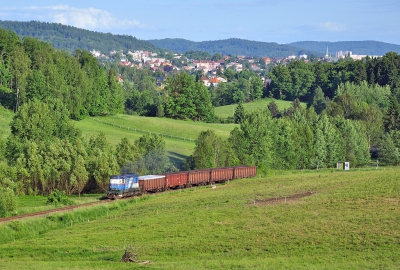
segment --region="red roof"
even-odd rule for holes
[[[220,81],[215,77],[211,79],[208,81],[211,83],[220,83]]]

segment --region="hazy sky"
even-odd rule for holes
[[[3,1],[0,8],[0,20],[56,22],[94,31],[131,35],[143,40],[169,38],[182,38],[195,41],[217,40],[231,38],[238,38],[257,41],[276,42],[281,44],[299,41],[359,41],[370,40],[381,41],[400,45],[400,0],[337,0],[333,1],[319,0],[158,0],[122,0],[118,1],[112,0],[51,0],[38,1],[16,0],[14,1]]]

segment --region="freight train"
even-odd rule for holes
[[[117,175],[112,175],[110,178],[109,189],[107,192],[107,198],[112,199],[134,196],[148,193],[161,192],[169,189],[188,188],[186,187],[207,185],[217,183],[222,183],[226,181],[241,178],[253,177],[256,176],[257,170],[257,166],[236,166],[234,167],[218,168],[195,170],[174,172],[156,175],[148,175],[140,176],[134,173]]]

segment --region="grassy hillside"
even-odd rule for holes
[[[82,130],[83,134],[87,139],[91,136],[96,136],[100,132],[104,132],[109,142],[114,145],[118,144],[125,136],[131,143],[145,134],[155,133],[162,135],[166,143],[166,149],[169,155],[178,165],[182,163],[185,157],[193,153],[195,146],[195,141],[202,130],[213,129],[217,134],[223,138],[228,138],[230,131],[237,125],[233,124],[210,124],[199,122],[176,120],[165,118],[152,118],[136,116],[123,115],[89,118],[76,122],[76,126]]]
[[[265,98],[267,99],[264,99],[248,103],[244,103],[243,106],[246,112],[247,111],[251,111],[260,108],[262,109],[267,108],[268,105],[273,99],[281,112],[288,108],[292,105],[291,101],[278,100],[270,98]],[[232,117],[234,116],[234,112],[237,106],[237,104],[233,104],[233,105],[222,106],[220,107],[216,107],[215,110],[216,115],[222,118]],[[306,104],[304,102],[303,104],[304,108],[306,108]]]
[[[269,176],[238,180],[214,188],[202,187],[147,196],[127,202],[116,202],[101,213],[100,207],[7,224],[0,224],[1,243],[0,266],[5,269],[180,269],[397,269],[400,262],[400,228],[399,221],[400,183],[398,179],[398,168],[386,168],[377,170],[326,171],[272,172]],[[138,259],[151,261],[150,265],[140,266],[134,263],[123,263],[119,262],[127,246],[132,246],[138,254]]]

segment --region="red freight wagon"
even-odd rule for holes
[[[185,187],[188,183],[188,173],[187,171],[183,171],[181,172],[174,172],[165,174],[166,188],[174,188]]]
[[[256,166],[236,166],[238,167],[234,167],[234,177],[235,179],[239,178],[243,178],[252,177],[256,176],[257,168]]]
[[[233,179],[234,173],[234,168],[230,167],[232,168],[220,168],[212,169],[211,172],[211,182],[217,183],[218,182],[225,182],[225,181]]]
[[[139,176],[139,186],[141,189],[143,193],[148,192],[156,192],[163,191],[166,189],[165,180],[165,175],[146,175],[144,176]]]
[[[188,184],[191,185],[202,185],[207,184],[210,180],[211,175],[211,170],[209,169],[205,170],[199,170],[189,171],[188,174]]]

